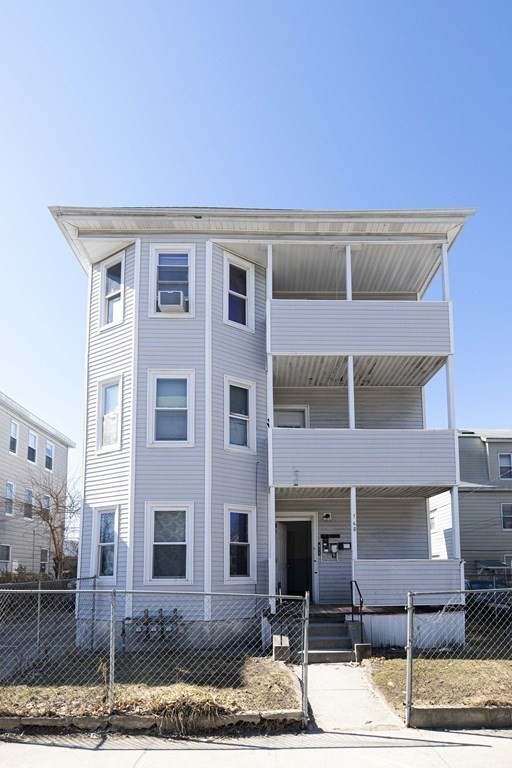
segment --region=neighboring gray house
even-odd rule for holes
[[[408,589],[455,589],[461,586],[460,554],[456,545],[451,560],[440,562],[430,557],[427,499],[443,490],[455,495],[458,478],[452,380],[453,337],[447,255],[471,210],[390,211],[310,211],[195,208],[51,208],[52,213],[87,275],[89,283],[84,502],[78,575],[97,575],[99,584],[141,589],[162,588],[202,591],[303,593],[309,589],[315,603],[349,603],[352,579],[357,580],[367,606],[403,606]],[[448,429],[425,429],[424,387],[445,365],[449,384]],[[443,279],[443,300],[424,301],[424,294],[439,269]]]
[[[466,578],[488,577],[494,572],[497,577],[511,577],[510,569],[512,562],[512,430],[459,430],[460,477],[459,504],[461,552],[465,563]],[[430,510],[432,546],[432,556],[436,558],[449,558],[453,555],[451,512],[451,499],[445,494],[430,499]],[[486,568],[484,561],[494,561],[493,570]],[[498,567],[499,563],[503,563],[503,570]]]
[[[52,573],[52,544],[47,527],[34,513],[34,496],[41,493],[41,486],[45,484],[39,479],[45,476],[54,478],[56,486],[67,477],[68,449],[76,447],[72,441],[5,395],[0,392],[0,485],[3,497],[0,509],[0,570],[14,571],[19,566],[33,573]]]

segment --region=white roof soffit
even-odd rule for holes
[[[243,238],[248,241],[276,242],[286,240],[340,241],[391,242],[445,241],[451,246],[461,229],[467,217],[474,214],[474,209],[438,209],[390,211],[284,210],[221,208],[98,208],[53,206],[50,210],[83,267],[87,269],[89,264],[94,263],[121,249],[143,234],[207,233],[216,240],[223,241]]]
[[[33,427],[40,430],[58,442],[70,448],[75,448],[76,444],[72,440],[56,429],[33,414],[15,401],[0,391],[0,405],[2,405],[8,410],[11,415],[13,414]]]

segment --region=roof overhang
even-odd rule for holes
[[[0,404],[4,405],[8,411],[18,417],[31,426],[42,431],[56,441],[70,448],[75,448],[76,444],[69,438],[39,418],[10,398],[6,395],[0,392]]]
[[[213,239],[225,242],[243,239],[247,242],[301,242],[305,240],[334,243],[368,242],[400,242],[404,243],[445,242],[450,248],[460,232],[467,217],[474,214],[474,209],[379,210],[366,211],[257,209],[225,208],[94,208],[53,206],[50,211],[84,269],[125,247],[142,235],[155,234],[206,234]]]

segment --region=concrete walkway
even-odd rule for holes
[[[310,705],[317,728],[327,731],[377,730],[403,728],[403,720],[393,713],[371,687],[364,671],[361,667],[349,664],[314,664],[309,666],[308,690]]]

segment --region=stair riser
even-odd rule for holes
[[[349,638],[329,637],[317,637],[313,638],[309,638],[309,650],[322,650],[326,649],[343,650],[348,649],[352,650],[352,643]]]
[[[348,629],[346,625],[342,624],[336,624],[309,624],[309,633],[310,637],[315,636],[327,635],[332,636],[348,636]]]
[[[345,663],[355,661],[355,654],[351,651],[313,651],[308,654],[308,660],[309,664],[320,663]]]

